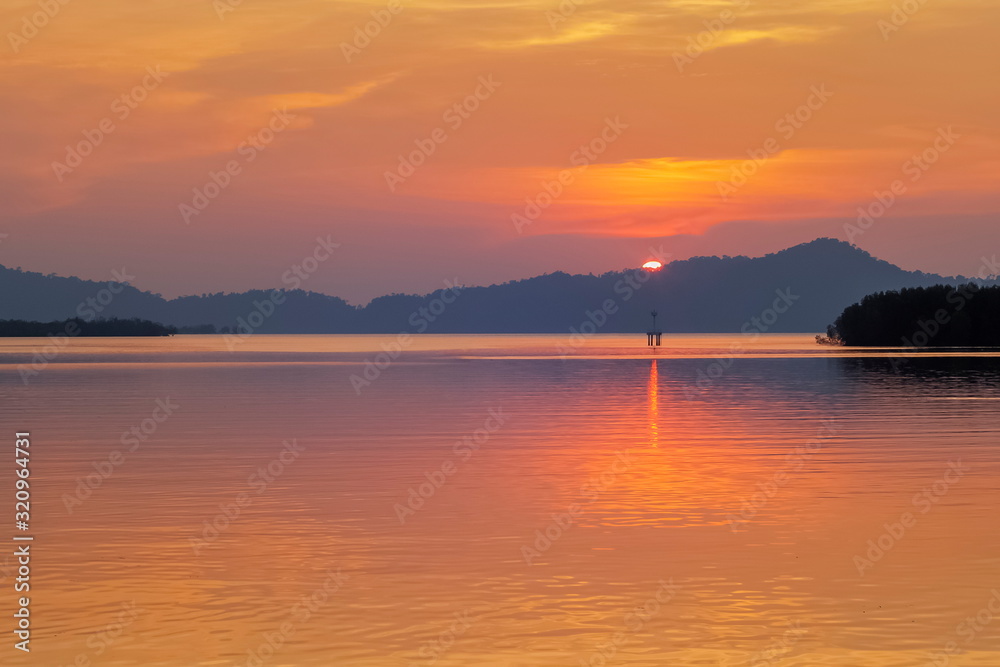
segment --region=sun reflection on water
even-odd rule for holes
[[[654,359],[651,363],[647,389],[648,399],[649,421],[649,438],[650,446],[654,448],[658,447],[659,441],[658,424],[659,420],[658,397],[658,369],[657,365],[658,361]]]

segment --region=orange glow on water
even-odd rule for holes
[[[995,513],[997,353],[980,353],[975,385],[957,364],[935,384],[920,373],[893,373],[888,351],[818,347],[808,334],[763,336],[677,335],[653,353],[632,335],[596,335],[572,362],[557,363],[553,336],[428,336],[417,339],[404,357],[359,396],[348,380],[385,341],[379,336],[252,336],[234,361],[221,337],[197,336],[156,339],[79,339],[37,378],[45,400],[25,405],[28,416],[58,404],[63,418],[45,434],[52,454],[39,534],[52,546],[35,604],[54,632],[38,649],[41,664],[68,665],[88,653],[88,640],[122,621],[124,633],[102,665],[148,664],[152,654],[164,665],[240,664],[288,621],[294,633],[271,662],[306,667],[342,663],[370,667],[408,661],[466,610],[478,623],[454,643],[438,664],[568,664],[595,654],[623,629],[623,616],[655,592],[658,579],[672,578],[684,588],[627,643],[659,664],[756,664],[795,621],[803,628],[836,628],[794,640],[804,664],[913,665],[957,638],[956,625],[988,604],[997,536],[982,529]],[[70,516],[63,505],[93,462],[109,457],[101,423],[138,424],[153,406],[129,398],[140,385],[148,396],[165,386],[181,408]],[[977,465],[924,516],[910,499],[946,474],[949,458],[962,456]],[[920,523],[861,576],[855,562],[908,507]],[[445,462],[457,467],[402,528],[392,508]],[[455,455],[453,439],[480,427],[491,404],[512,417],[467,459]],[[290,433],[305,449],[263,492],[250,487],[247,477],[279,456]],[[192,544],[227,503],[249,490],[253,502],[195,554]],[[528,563],[522,552],[574,505],[580,513]],[[340,571],[345,583],[307,617],[292,610]],[[594,624],[581,634],[566,634],[568,589]],[[985,633],[975,639],[981,665],[1000,664],[1000,640]],[[36,341],[6,338],[0,344],[5,359],[31,359]],[[698,378],[737,344],[747,347],[711,384]],[[247,584],[276,563],[288,565],[278,583]],[[944,364],[954,357],[927,352],[919,361]],[[873,581],[895,604],[880,608]],[[429,557],[417,562],[408,555],[415,544]],[[119,616],[134,598],[138,616]],[[537,659],[539,647],[557,659]],[[875,643],[870,616],[880,625]]]
[[[657,360],[653,359],[651,363],[650,371],[647,389],[649,410],[649,438],[651,447],[658,447],[659,441],[658,424],[659,420],[658,399],[658,373]]]

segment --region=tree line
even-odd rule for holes
[[[851,346],[912,347],[963,347],[1000,346],[1000,286],[983,287],[974,282],[956,286],[940,285],[879,292],[864,297],[860,302],[847,307],[828,329],[828,336],[832,341]]]
[[[196,327],[175,327],[137,318],[123,319],[116,318],[87,320],[79,318],[72,318],[67,320],[46,322],[22,320],[0,320],[0,337],[44,337],[52,335],[66,335],[86,337],[127,337],[166,336],[182,333],[215,333],[215,327],[211,325]]]

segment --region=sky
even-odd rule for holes
[[[448,281],[469,285],[498,283],[554,271],[596,273],[640,266],[660,247],[674,260],[696,255],[760,255],[824,236],[844,239],[909,270],[971,275],[1000,248],[998,177],[1000,173],[1000,40],[996,39],[1000,2],[983,0],[737,0],[733,2],[700,0],[412,0],[365,2],[305,0],[34,0],[2,0],[0,59],[0,265],[105,281],[124,266],[136,286],[169,296],[286,286],[287,270],[305,265],[301,287],[363,303],[383,293],[432,291]]]

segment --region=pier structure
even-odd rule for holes
[[[658,330],[656,324],[656,319],[659,313],[655,310],[651,312],[653,321],[653,325],[651,330],[647,332],[647,345],[657,347],[661,346],[662,331]]]

